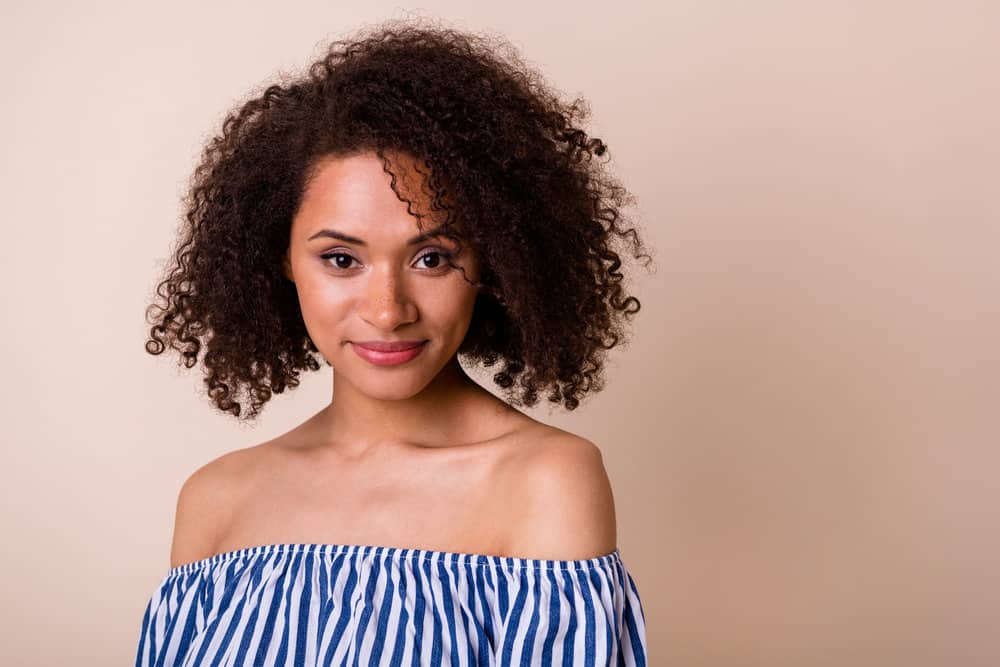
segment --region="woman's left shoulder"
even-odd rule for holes
[[[539,558],[570,560],[608,554],[616,548],[616,524],[613,492],[604,463],[600,446],[588,439],[551,426],[534,436],[520,465],[518,499],[520,520],[515,527],[516,536],[508,542],[511,553],[537,554]]]

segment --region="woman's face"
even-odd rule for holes
[[[449,239],[438,237],[415,239],[421,232],[415,219],[391,189],[391,175],[384,171],[381,159],[372,152],[359,155],[325,159],[303,195],[301,205],[292,223],[290,245],[283,265],[286,276],[295,283],[306,328],[316,347],[334,368],[339,382],[343,378],[366,394],[388,400],[410,397],[428,385],[455,355],[468,330],[478,289],[463,278],[461,271],[447,266],[445,252],[453,256],[458,247]],[[397,186],[424,216],[421,223],[427,233],[438,223],[428,216],[426,194],[406,183],[416,183],[412,160],[402,159],[409,176],[398,175]],[[372,341],[425,341],[416,356],[367,354],[355,344]],[[479,263],[468,244],[454,261],[465,269],[469,281],[479,278]]]

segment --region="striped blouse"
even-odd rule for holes
[[[269,544],[222,553],[171,569],[153,593],[143,616],[135,666],[167,667],[268,665],[341,666],[646,665],[645,617],[634,580],[625,567],[617,549],[603,556],[578,560],[545,560],[376,546],[317,544]]]

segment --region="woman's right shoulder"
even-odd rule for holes
[[[229,524],[251,488],[257,471],[261,469],[260,461],[268,452],[267,443],[230,451],[216,457],[194,470],[182,484],[177,497],[171,559],[171,567],[201,559],[213,554],[216,543],[221,533]]]
[[[259,466],[260,459],[266,455],[271,443],[268,441],[260,444],[228,451],[205,463],[190,473],[183,486],[195,487],[220,484],[237,484],[247,480]]]

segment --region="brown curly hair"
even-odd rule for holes
[[[444,211],[446,226],[454,218],[483,261],[479,295],[460,356],[488,367],[502,360],[502,368],[492,376],[512,405],[535,405],[540,390],[548,390],[548,400],[574,410],[585,392],[602,390],[605,352],[626,340],[622,321],[640,310],[639,300],[624,293],[616,240],[630,238],[637,258],[648,258],[634,228],[623,229],[621,208],[635,199],[592,158],[607,153],[607,144],[576,126],[591,114],[585,99],[563,102],[502,38],[391,20],[329,45],[327,53],[298,78],[272,85],[226,117],[220,134],[208,141],[184,198],[185,223],[171,257],[172,266],[155,290],[165,305],[149,305],[145,318],[152,326],[145,350],[157,356],[170,344],[188,369],[196,364],[204,343],[205,384],[217,408],[239,417],[243,407],[233,396],[246,395],[249,420],[274,393],[299,385],[299,371],[321,368],[299,307],[295,286],[282,272],[281,263],[304,188],[323,157],[373,151],[393,176],[393,192],[420,221],[396,186],[388,155],[402,151],[427,167],[434,211]]]

